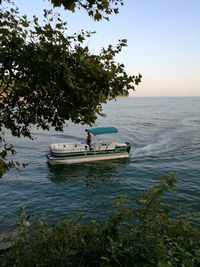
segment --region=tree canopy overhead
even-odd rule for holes
[[[65,9],[70,11],[75,12],[76,9],[85,9],[89,16],[91,16],[94,20],[98,21],[102,19],[103,18],[109,20],[109,15],[113,13],[117,14],[119,11],[119,6],[123,6],[123,0],[47,0],[52,3],[54,7],[59,7],[63,6]],[[10,2],[12,0],[0,0],[0,5],[4,1]]]
[[[66,9],[74,12],[76,8],[84,8],[93,19],[98,21],[102,19],[103,18],[108,19],[108,16],[113,13],[117,14],[119,11],[119,6],[123,4],[123,0],[50,0],[50,2],[55,6],[53,7],[62,6]]]
[[[52,10],[44,10],[44,22],[41,26],[38,19],[35,15],[32,21],[27,20],[26,15],[22,16],[17,8],[13,6],[6,8],[2,7],[0,14],[0,143],[2,148],[0,152],[0,171],[2,166],[6,167],[5,162],[8,150],[14,153],[12,146],[7,146],[4,134],[5,130],[18,137],[22,136],[31,138],[31,125],[35,125],[39,128],[48,129],[53,126],[56,130],[61,131],[66,120],[70,120],[75,123],[79,123],[92,125],[95,121],[98,115],[102,115],[102,104],[121,95],[128,94],[128,90],[131,89],[140,82],[141,75],[135,76],[130,76],[125,72],[124,65],[115,62],[115,57],[127,43],[125,39],[120,40],[116,46],[109,45],[107,48],[102,48],[99,54],[92,54],[87,46],[84,45],[84,41],[91,36],[92,32],[81,31],[73,35],[67,35],[67,23],[63,21],[57,13],[55,16]]]

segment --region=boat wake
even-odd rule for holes
[[[174,151],[175,148],[172,142],[171,138],[166,138],[164,139],[158,140],[154,142],[141,147],[138,147],[132,150],[132,156],[137,157],[141,157],[156,156],[161,154],[168,153]]]

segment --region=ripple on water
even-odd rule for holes
[[[116,126],[119,130],[118,136],[109,136],[110,140],[128,141],[132,147],[129,159],[90,164],[71,166],[49,166],[46,162],[45,154],[49,144],[60,142],[79,142],[85,139],[85,126],[80,126],[69,124],[64,133],[58,135],[55,131],[45,132],[34,129],[35,140],[18,139],[10,137],[10,141],[16,145],[18,161],[28,163],[27,167],[18,171],[12,170],[5,175],[0,181],[0,232],[16,228],[16,216],[21,206],[25,206],[29,215],[33,216],[34,213],[39,213],[51,221],[61,218],[76,216],[79,211],[84,212],[86,219],[96,218],[100,219],[105,218],[117,196],[125,193],[134,196],[148,189],[156,183],[161,175],[172,172],[177,173],[177,181],[175,197],[177,205],[182,205],[186,210],[199,211],[200,195],[200,160],[199,156],[200,152],[199,117],[200,98],[131,98],[121,99],[104,106],[104,111],[108,117],[97,119],[96,126]]]

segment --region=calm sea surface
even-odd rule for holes
[[[107,136],[108,140],[123,141],[129,141],[132,147],[129,160],[118,160],[82,165],[50,167],[46,162],[45,154],[49,144],[60,142],[82,142],[85,138],[84,126],[68,124],[63,133],[49,132],[33,129],[34,141],[23,139],[15,139],[8,134],[7,138],[14,144],[17,151],[16,160],[29,165],[24,169],[9,171],[0,181],[0,233],[15,230],[17,213],[21,207],[25,207],[30,218],[35,214],[39,213],[51,222],[61,218],[71,217],[82,211],[87,219],[101,219],[105,217],[116,197],[125,193],[134,196],[149,188],[158,180],[161,175],[171,172],[176,172],[178,178],[176,194],[176,203],[181,205],[189,211],[200,212],[200,97],[176,98],[166,98],[122,98],[104,105],[104,112],[108,117],[98,119],[96,126],[116,126],[120,133]]]

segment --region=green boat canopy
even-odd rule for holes
[[[118,131],[118,129],[114,127],[98,127],[94,128],[89,128],[84,131],[89,132],[93,134],[94,135],[108,134],[113,133],[117,133]]]

